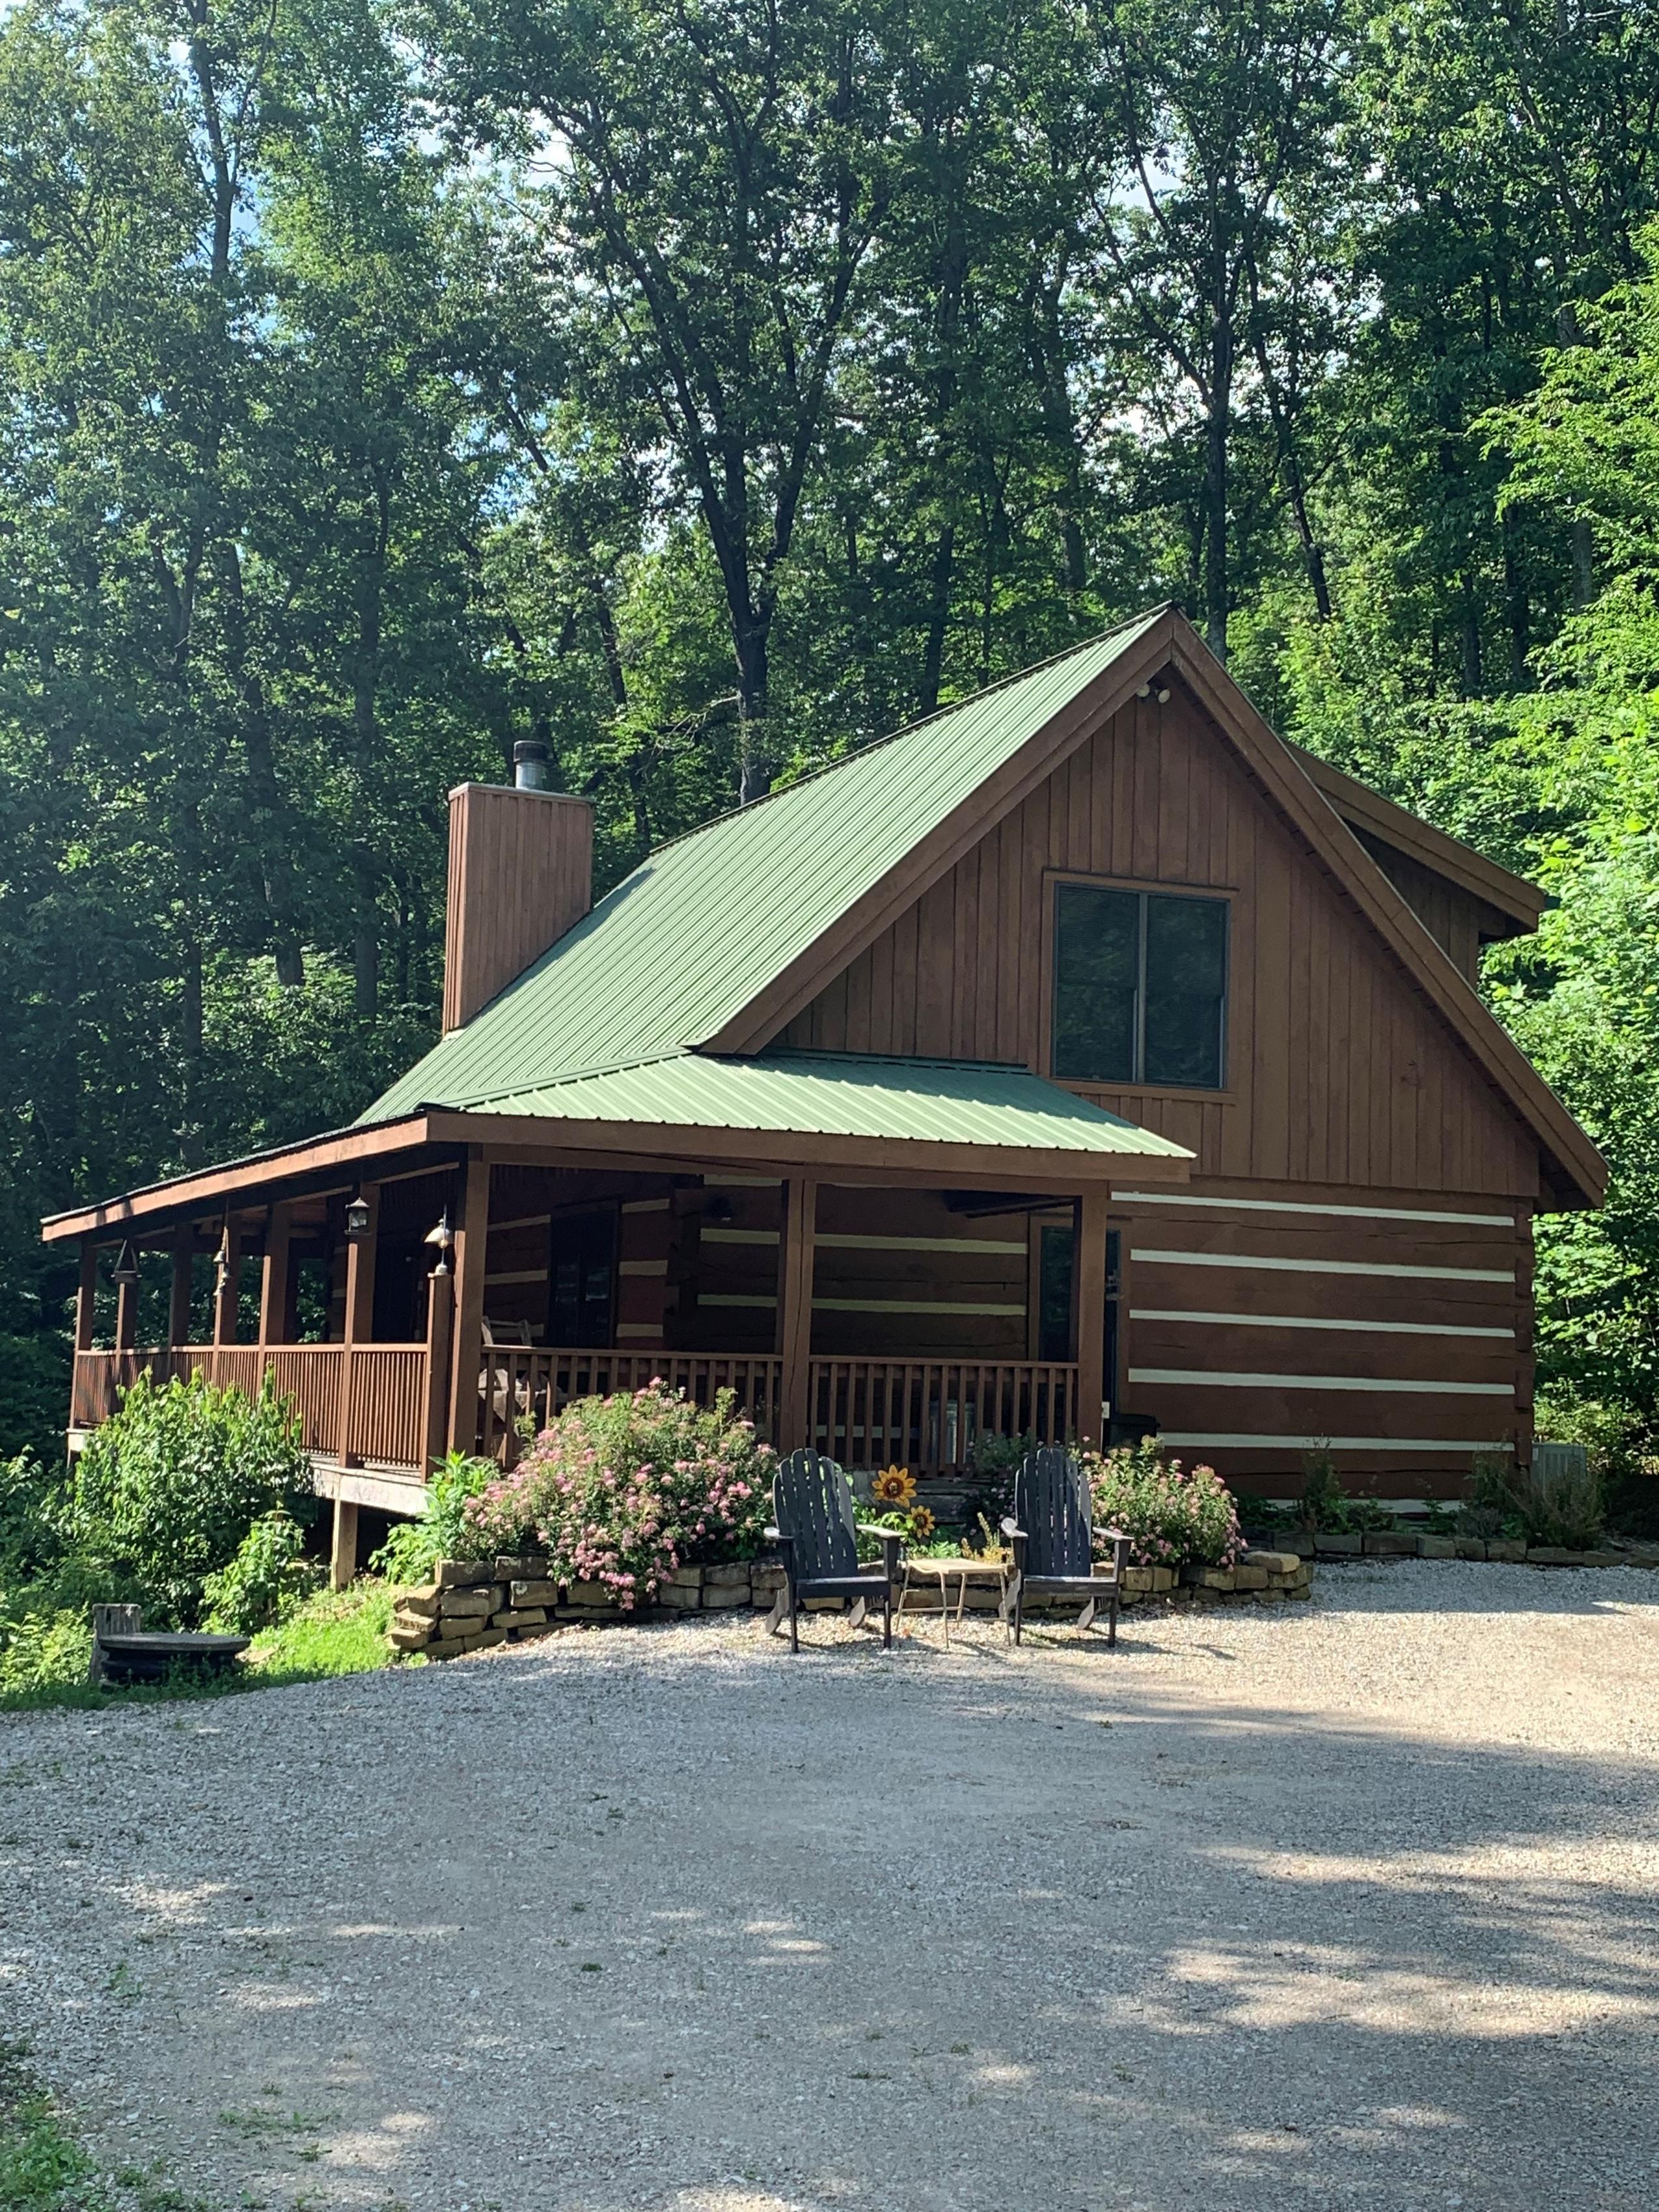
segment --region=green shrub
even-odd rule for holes
[[[625,1611],[650,1600],[666,1575],[680,1565],[751,1558],[761,1549],[769,1517],[774,1454],[736,1414],[733,1393],[723,1390],[707,1409],[655,1383],[635,1393],[578,1400],[564,1408],[511,1473],[498,1475],[463,1508],[463,1552],[470,1557],[517,1551],[528,1543],[548,1554],[556,1579],[602,1583]]]
[[[1551,1395],[1539,1399],[1534,1429],[1540,1438],[1583,1443],[1605,1494],[1607,1523],[1626,1536],[1643,1540],[1659,1539],[1659,1442],[1648,1419],[1629,1408],[1589,1399]]]
[[[1091,1483],[1097,1556],[1109,1556],[1107,1532],[1115,1528],[1129,1537],[1131,1560],[1140,1565],[1231,1565],[1243,1547],[1234,1500],[1224,1480],[1207,1465],[1186,1468],[1179,1460],[1167,1457],[1152,1438],[1101,1453],[1085,1453],[1083,1462]]]
[[[1349,1494],[1344,1487],[1329,1445],[1317,1444],[1303,1455],[1304,1486],[1299,1504],[1299,1521],[1310,1533],[1351,1534],[1394,1528],[1396,1516],[1372,1499]]]
[[[325,1579],[323,1567],[304,1557],[305,1531],[289,1512],[278,1510],[256,1519],[228,1567],[204,1578],[204,1591],[207,1626],[216,1631],[249,1635],[286,1621]]]
[[[201,1615],[204,1579],[230,1565],[254,1519],[277,1510],[297,1516],[311,1510],[311,1469],[288,1403],[277,1395],[268,1374],[257,1398],[210,1385],[198,1375],[158,1388],[143,1374],[127,1391],[118,1412],[90,1435],[76,1464],[69,1521],[73,1540],[88,1563],[127,1583],[156,1619],[193,1627]]]
[[[499,1470],[492,1462],[453,1451],[427,1480],[427,1506],[421,1516],[393,1524],[384,1544],[369,1559],[371,1571],[399,1585],[416,1584],[428,1579],[439,1559],[470,1556],[463,1547],[474,1540],[465,1528],[464,1514],[468,1503],[498,1477]]]
[[[60,1607],[43,1605],[22,1611],[0,1626],[0,1701],[26,1699],[45,1690],[87,1682],[91,1650],[90,1607]]]
[[[1545,1472],[1534,1466],[1525,1469],[1493,1454],[1476,1460],[1474,1485],[1475,1507],[1498,1515],[1505,1529],[1511,1528],[1530,1546],[1580,1550],[1594,1548],[1601,1538],[1606,1519],[1606,1495],[1601,1477],[1589,1459],[1568,1455],[1566,1465]]]

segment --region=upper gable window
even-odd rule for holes
[[[1223,1087],[1228,915],[1227,900],[1061,884],[1055,892],[1052,1072],[1058,1079],[1216,1090]]]

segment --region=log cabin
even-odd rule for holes
[[[590,803],[547,789],[542,749],[521,745],[514,785],[453,792],[441,1038],[351,1127],[76,1208],[44,1224],[82,1253],[70,1448],[143,1368],[254,1388],[267,1369],[293,1401],[349,1564],[358,1507],[416,1510],[425,1470],[447,1449],[501,1455],[572,1395],[662,1379],[702,1399],[726,1387],[781,1449],[813,1442],[852,1467],[903,1462],[925,1477],[959,1477],[985,1434],[1096,1438],[1153,1427],[1175,1454],[1213,1463],[1241,1490],[1293,1497],[1308,1451],[1328,1444],[1350,1486],[1398,1503],[1457,1494],[1477,1453],[1531,1449],[1533,1223],[1540,1212],[1598,1205],[1606,1171],[1590,1142],[1477,994],[1482,946],[1535,928],[1545,900],[1534,888],[1273,733],[1179,612],[1162,607],[665,845],[593,904]]]

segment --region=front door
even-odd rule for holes
[[[547,1342],[555,1346],[609,1346],[612,1341],[617,1218],[614,1208],[554,1219],[551,1227]]]

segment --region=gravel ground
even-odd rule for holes
[[[1659,1577],[1380,1561],[1322,1571],[1313,1606],[1129,1618],[1120,1650],[1042,1630],[1016,1655],[988,1625],[945,1653],[925,1628],[890,1655],[820,1615],[798,1661],[746,1618],[570,1634],[471,1660],[200,1704],[0,1719],[0,2003],[109,2166],[152,2165],[215,2212],[257,2204],[556,2212],[1092,2212],[1139,2208],[1649,2208],[1659,2198]]]

